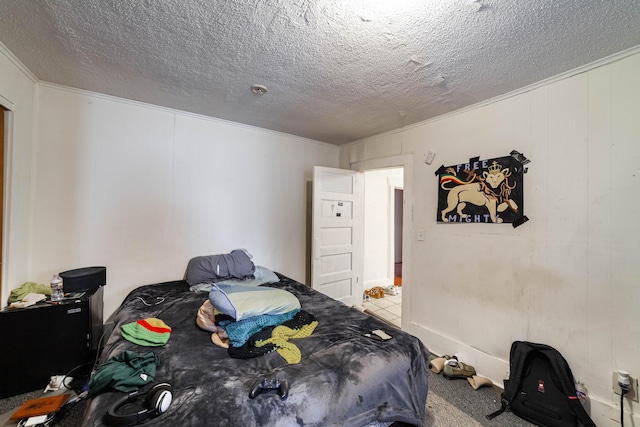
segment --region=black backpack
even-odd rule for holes
[[[509,379],[505,381],[505,387],[501,397],[501,409],[487,416],[488,420],[492,419],[506,410],[510,410],[516,415],[536,425],[546,427],[572,427],[576,426],[595,427],[594,423],[589,416],[578,399],[573,375],[567,362],[559,352],[550,346],[522,341],[514,341],[511,347],[510,354],[510,370]]]

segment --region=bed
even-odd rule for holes
[[[298,298],[302,310],[312,314],[318,324],[309,336],[293,340],[301,355],[299,363],[290,363],[276,351],[248,359],[231,357],[228,351],[212,343],[211,334],[198,326],[195,315],[210,294],[192,288],[183,280],[140,286],[127,296],[115,314],[114,329],[108,338],[98,361],[98,366],[126,351],[141,354],[152,352],[160,359],[153,380],[171,384],[172,401],[164,413],[145,421],[147,425],[202,426],[342,426],[389,425],[396,422],[422,426],[427,394],[428,351],[418,339],[354,308],[349,307],[281,274],[277,274],[278,282],[261,285],[289,291]],[[160,319],[171,328],[170,337],[165,345],[153,347],[139,345],[122,337],[122,326],[147,318]],[[107,389],[89,398],[82,426],[105,426],[104,416],[126,393]],[[282,399],[278,390],[260,393],[254,398],[248,397],[256,382],[265,378],[289,381],[288,397]],[[128,407],[119,408],[125,413],[141,410],[144,400],[142,396]],[[370,334],[373,330],[381,330],[393,337],[383,342]],[[145,386],[139,389],[144,394]]]

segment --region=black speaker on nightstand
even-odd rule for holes
[[[87,267],[70,270],[59,273],[59,275],[63,280],[64,293],[73,292],[87,292],[92,293],[100,287],[106,285],[106,267],[97,266],[95,267]]]

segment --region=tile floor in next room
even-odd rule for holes
[[[369,298],[369,300],[363,302],[363,307],[370,312],[379,317],[400,328],[401,322],[401,297],[402,287],[396,287],[398,291],[398,295],[391,295],[385,294],[384,298]]]

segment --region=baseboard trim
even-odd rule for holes
[[[457,354],[463,361],[475,367],[478,374],[490,379],[496,386],[503,387],[502,381],[506,373],[509,369],[509,365],[508,361],[490,355],[456,340],[442,335],[436,332],[414,322],[409,322],[408,331],[420,339],[427,347],[431,353],[439,355],[447,354],[452,355],[451,353]]]

